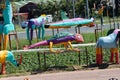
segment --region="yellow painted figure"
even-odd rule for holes
[[[3,51],[0,51],[0,63],[2,64],[1,73],[0,71],[1,74],[5,74],[6,73],[5,69],[5,65],[6,61],[8,61],[12,63],[13,65],[18,66],[21,64],[22,60],[22,56],[20,56],[20,58],[19,62],[15,59],[13,53],[9,51],[5,50],[1,50]]]

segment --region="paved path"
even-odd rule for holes
[[[46,74],[42,73],[44,74],[31,75],[25,76],[15,77],[1,78],[0,80],[23,80],[27,77],[31,80],[111,80],[109,79],[114,80],[115,80],[115,79],[111,79],[111,78],[115,78],[117,79],[116,80],[120,80],[120,68],[115,68],[117,69],[113,68],[115,69],[105,69],[93,70],[79,71],[66,72],[52,73],[44,73]]]

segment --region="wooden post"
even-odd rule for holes
[[[38,60],[39,68],[41,68],[40,56],[40,52],[37,52]]]
[[[14,36],[16,41],[16,46],[18,50],[19,46],[19,42],[18,38],[17,33],[10,33],[9,36],[9,44],[11,51],[12,49],[11,40],[11,36]]]
[[[46,52],[44,52],[44,69],[46,69]]]
[[[88,54],[87,47],[85,47],[86,56],[86,60],[87,66],[88,68]]]
[[[81,64],[80,53],[80,51],[78,51],[78,58],[79,66]]]

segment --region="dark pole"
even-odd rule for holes
[[[66,4],[68,4],[66,7],[67,7],[67,13],[69,18],[69,1],[70,0],[66,0]]]
[[[114,21],[115,14],[114,9],[115,11],[115,2],[116,1],[112,0],[113,12],[113,16],[114,28],[115,30],[115,19]]]
[[[89,7],[88,0],[86,0],[86,10],[87,18],[89,18]]]
[[[119,11],[118,13],[119,9],[119,6],[120,8],[119,3],[120,3],[119,0],[115,0],[115,14],[117,18],[117,26],[119,30],[119,21],[118,23]]]
[[[73,10],[73,15],[75,19],[75,0],[72,0]]]

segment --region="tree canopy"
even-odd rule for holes
[[[37,3],[37,8],[33,10],[32,10],[34,14],[34,15],[39,16],[41,14],[52,14],[54,18],[55,16],[56,20],[57,18],[60,19],[60,11],[63,10],[66,12],[68,17],[71,18],[73,17],[73,4],[72,0],[45,0],[47,1],[40,0],[42,1],[38,0],[41,2]],[[88,0],[89,6],[89,10],[90,16],[95,15],[93,14],[94,12],[94,3],[96,6],[96,11],[99,6],[99,4],[103,4],[105,7],[104,11],[103,13],[105,17],[107,14],[107,10],[108,10],[111,12],[108,14],[112,15],[112,11],[110,10],[112,10],[112,6],[107,5],[107,4],[106,0]],[[85,17],[86,13],[86,0],[74,0],[75,2],[75,9],[76,17]],[[116,11],[114,12],[120,13],[120,9],[119,8],[115,10],[118,10]],[[22,0],[12,0],[18,2]],[[16,8],[12,9],[15,11]],[[0,11],[2,11],[1,8]]]

